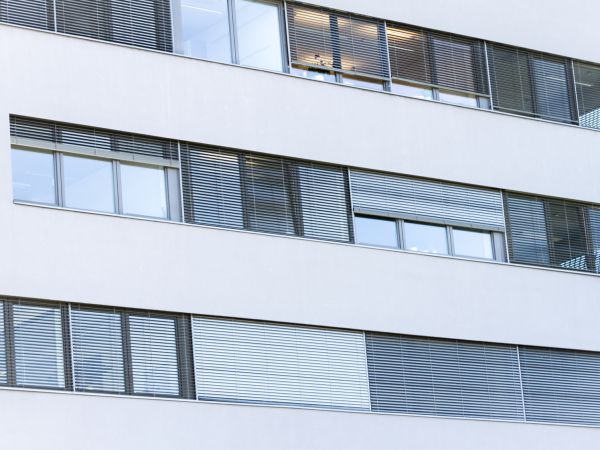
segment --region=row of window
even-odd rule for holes
[[[15,201],[185,222],[189,223],[407,250],[426,253],[554,267],[564,269],[600,273],[600,206],[444,182],[211,147],[13,116],[11,120],[13,187]]]
[[[297,3],[278,0],[90,0],[83,2],[60,0],[5,0],[0,9],[0,21],[187,55],[193,57],[291,73],[308,78],[388,91],[409,96],[507,112],[600,129],[600,66],[594,64],[471,38],[433,31]]]
[[[407,336],[272,323],[123,309],[119,308],[10,299],[1,299],[0,304],[0,385],[16,387],[192,399],[212,401],[295,406],[485,419],[600,425],[600,357],[598,353]]]

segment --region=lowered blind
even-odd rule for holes
[[[57,32],[82,36],[164,51],[172,51],[170,8],[168,0],[56,0]]]
[[[121,313],[104,309],[95,309],[84,307],[73,306],[71,310],[71,324],[73,348],[74,383],[76,390],[87,391],[98,391],[120,393],[125,393],[125,369],[123,351],[123,342]]]
[[[54,31],[55,27],[54,20],[54,5],[52,0],[0,0],[0,21],[7,23]]]
[[[270,233],[293,235],[346,242],[350,240],[347,184],[343,168],[314,163],[199,146],[190,144],[181,144],[184,206],[186,222],[245,229]]]
[[[0,301],[0,384],[8,384],[8,366],[7,362],[6,341],[6,337],[5,316],[4,312],[5,306],[5,302]]]
[[[573,71],[574,69],[575,83],[579,120],[581,126],[600,129],[600,66],[581,62],[574,62]]]
[[[496,229],[504,230],[504,217],[501,191],[452,184],[440,181],[426,180],[389,174],[358,170],[350,170],[353,205],[355,212],[370,214],[444,223]]]
[[[558,199],[544,198],[520,194],[508,193],[506,197],[507,221],[509,252],[511,262],[549,266],[566,269],[586,271],[598,271],[597,255],[594,249],[592,230],[592,224],[597,227],[593,218],[594,210],[586,205]]]
[[[389,78],[384,23],[382,21],[300,4],[287,2],[288,32],[292,64],[296,64],[316,68],[330,69],[344,72],[381,78]]]
[[[417,28],[388,23],[387,32],[390,60],[391,76],[396,79],[419,82],[473,93],[488,94],[488,86],[485,61],[484,45],[482,41],[449,34],[433,32]]]
[[[124,152],[153,157],[176,160],[178,159],[178,150],[176,141],[135,134],[67,124],[17,116],[10,116],[11,137],[36,141],[43,141],[64,146],[84,147],[95,150]]]
[[[193,317],[196,382],[199,399],[212,400],[356,409],[369,409],[369,386],[363,333],[320,328],[234,320]]]
[[[594,425],[600,425],[600,355],[596,353],[579,352],[568,350],[528,347],[520,347],[521,366],[525,406],[528,421],[563,423],[574,423]]]
[[[511,420],[524,420],[519,378],[517,348],[513,346],[388,335],[367,332],[366,339],[372,409],[376,411],[476,418]]]
[[[575,122],[575,106],[572,91],[570,71],[570,66],[567,59],[523,49],[496,44],[488,44],[488,52],[494,109],[503,111],[533,116],[551,120],[566,122]]]
[[[61,316],[61,310],[59,306],[44,306],[32,304],[24,304],[16,303],[12,305],[12,324],[14,340],[14,350],[16,381],[16,386],[32,387],[65,388],[65,381],[63,347],[63,334]]]

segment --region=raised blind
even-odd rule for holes
[[[488,95],[488,85],[485,61],[485,51],[483,42],[478,40],[450,34],[436,32],[387,22],[387,32],[392,78],[405,81],[411,81],[473,93]]]
[[[58,144],[64,148],[71,146],[75,148],[80,147],[103,151],[125,152],[151,157],[178,160],[178,150],[176,141],[135,134],[74,125],[16,116],[11,116],[10,123],[11,136],[18,139],[22,139],[24,144],[39,142],[43,143]]]
[[[24,26],[53,31],[55,30],[54,17],[54,4],[53,0],[0,0],[0,21],[7,23]]]
[[[488,56],[494,109],[552,120],[570,123],[576,122],[576,108],[573,96],[572,76],[570,64],[567,59],[514,47],[491,43],[488,47]]]
[[[318,69],[328,69],[353,74],[382,78],[389,78],[385,33],[383,21],[296,3],[288,2],[287,7],[288,31],[291,59],[292,64]]]
[[[600,425],[600,355],[596,353],[532,347],[520,347],[522,377],[523,383],[524,399],[528,421],[596,425]]]
[[[170,7],[169,0],[56,0],[57,31],[58,32],[164,51],[172,51]]]
[[[350,241],[350,235],[347,182],[344,168],[278,157],[245,153],[181,143],[181,163],[185,220],[190,223],[218,226],[346,242]]]
[[[208,400],[308,406],[317,407],[369,410],[369,386],[363,333],[321,328],[248,321],[194,317],[193,323],[196,384],[199,399]]]
[[[350,173],[353,204],[355,212],[417,220],[495,229],[500,231],[504,229],[504,217],[501,191],[453,184],[440,181],[420,179],[396,175],[351,169]]]
[[[59,306],[30,304],[18,302],[11,304],[15,370],[15,385],[25,387],[65,388],[65,381],[63,337],[61,310]]]
[[[579,125],[586,127],[600,129],[600,66],[582,62],[574,62],[573,64],[579,121]]]
[[[519,378],[517,348],[513,346],[447,340],[367,333],[366,337],[371,393],[371,403],[373,411],[472,418],[511,420],[524,420]]]

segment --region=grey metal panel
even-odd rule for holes
[[[502,345],[378,334],[368,332],[366,336],[372,410],[377,411],[444,416],[513,420],[523,420],[518,367],[517,351],[515,346]]]
[[[354,209],[364,209],[386,211],[404,216],[417,216],[421,218],[430,218],[448,223],[467,224],[489,226],[500,229],[504,229],[504,217],[502,201],[502,195],[500,191],[456,184],[433,180],[428,180],[355,169],[350,171]]]
[[[193,322],[196,375],[196,386],[199,399],[275,404],[289,404],[335,408],[369,409],[369,391],[363,333],[321,328],[260,322],[194,317]]]
[[[123,351],[123,343],[121,313],[105,309],[98,309],[77,306],[71,308],[71,325],[73,352],[74,380],[75,389],[83,391],[100,391],[120,393],[125,393],[125,369]]]
[[[41,29],[55,31],[54,16],[54,4],[53,0],[0,0],[0,21],[12,24],[26,26]]]
[[[16,385],[30,387],[65,388],[65,381],[63,350],[63,341],[61,321],[61,311],[59,306],[41,305],[30,303],[18,303],[12,305],[14,337],[14,349],[16,373]]]
[[[176,319],[149,313],[144,315],[140,314],[129,315],[129,324],[131,359],[131,368],[133,387],[133,393],[145,395],[180,396],[178,358],[176,328]]]
[[[528,421],[600,425],[600,354],[565,350],[530,347],[520,347],[521,365],[525,406]]]

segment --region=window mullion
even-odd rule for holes
[[[237,28],[237,24],[235,10],[235,0],[227,0],[227,4],[229,21],[230,45],[231,49],[231,59],[233,64],[240,64],[239,50],[238,41]]]
[[[113,185],[115,208],[115,212],[118,214],[123,214],[122,188],[121,179],[120,162],[112,160],[113,168]]]

